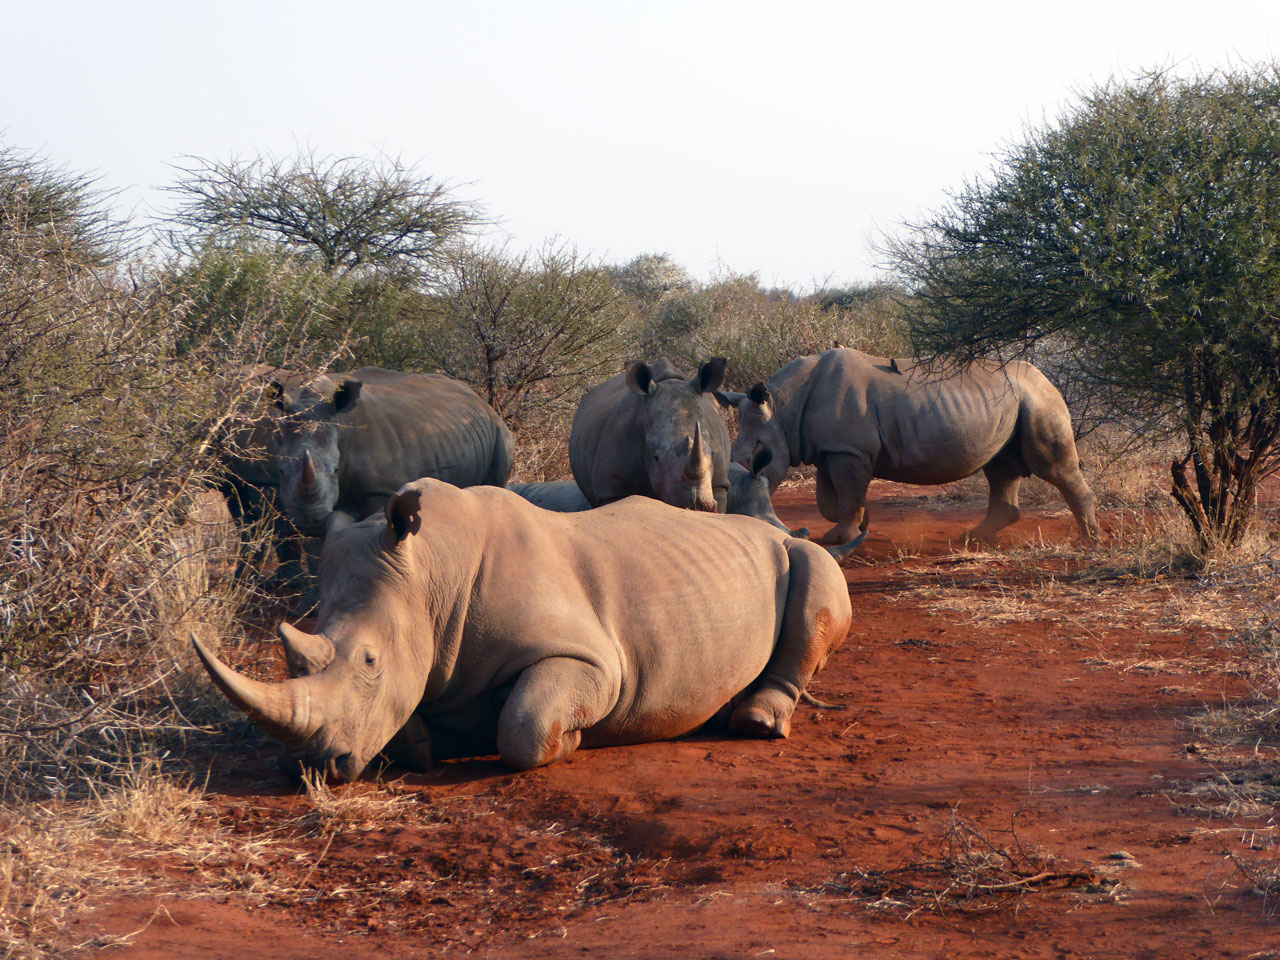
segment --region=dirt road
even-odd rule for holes
[[[1279,957],[1280,931],[1223,856],[1239,847],[1240,830],[1187,802],[1188,786],[1215,778],[1184,718],[1241,690],[1201,632],[1135,624],[1131,608],[1107,617],[1105,594],[1067,584],[1057,611],[1035,617],[1035,583],[1014,565],[968,590],[948,570],[974,567],[950,546],[981,512],[903,487],[880,485],[874,492],[872,534],[848,572],[854,630],[811,690],[843,710],[800,708],[789,740],[761,742],[709,735],[621,749],[583,751],[549,768],[515,775],[492,760],[460,763],[380,789],[398,812],[338,831],[293,835],[266,870],[260,892],[173,900],[119,957],[407,957],[474,954],[487,957],[696,958]],[[308,805],[273,779],[271,748],[262,743],[218,762],[211,791],[221,823],[250,837],[264,835]],[[158,900],[116,901],[78,924],[86,931],[131,931],[151,918]],[[1004,540],[1064,540],[1075,535],[1069,516],[1028,514]],[[776,498],[782,519],[823,532],[809,489],[794,488]],[[943,579],[968,598],[969,609],[940,606],[920,586]],[[1031,613],[1003,619],[973,615],[986,596],[993,603],[1031,605]]]

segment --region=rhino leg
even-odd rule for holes
[[[1064,465],[1037,475],[1057,488],[1063,496],[1076,520],[1081,537],[1086,542],[1094,542],[1098,539],[1099,531],[1096,515],[1096,498],[1077,465],[1069,466]]]
[[[824,517],[837,525],[819,539],[820,543],[842,544],[852,540],[867,527],[868,521],[865,504],[866,496],[873,472],[872,465],[867,457],[840,453],[831,453],[820,456],[817,473],[817,494],[818,506]]]
[[[989,485],[989,499],[988,512],[980,523],[966,535],[966,540],[975,540],[992,545],[996,543],[999,531],[1016,522],[1021,517],[1018,505],[1018,492],[1023,473],[1014,463],[1003,457],[998,457],[983,468]]]
[[[581,744],[583,730],[593,726],[608,714],[611,704],[606,677],[600,667],[582,660],[564,657],[552,657],[537,662],[522,671],[501,711],[498,722],[497,747],[502,760],[509,766],[522,770],[548,764],[573,752]]]
[[[852,622],[846,582],[824,549],[805,541],[790,540],[787,544],[791,573],[781,631],[771,658],[751,691],[734,709],[729,722],[731,728],[755,737],[787,737],[797,702],[813,675],[824,666],[829,655],[843,643]]]
[[[1080,470],[1080,465],[1068,414],[1064,404],[1059,412],[1034,410],[1029,418],[1030,424],[1022,445],[1022,457],[1031,473],[1055,486],[1063,496],[1077,522],[1082,539],[1087,542],[1096,541],[1099,531],[1096,516],[1096,498]]]

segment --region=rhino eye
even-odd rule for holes
[[[365,660],[366,666],[370,667],[374,667],[376,664],[376,659],[375,655],[371,652],[366,652],[365,656]]]

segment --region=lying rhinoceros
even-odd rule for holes
[[[852,619],[847,585],[837,565],[823,549],[750,519],[689,513],[640,496],[584,513],[558,514],[538,509],[509,491],[478,487],[465,490],[427,478],[406,485],[390,499],[382,517],[333,532],[324,545],[316,634],[281,625],[280,635],[293,678],[281,683],[258,682],[234,672],[195,641],[196,650],[218,687],[268,733],[284,742],[296,762],[338,779],[353,780],[384,748],[399,760],[420,767],[442,757],[496,753],[519,770],[549,763],[577,749],[676,738],[727,712],[730,727],[753,737],[786,737],[797,701],[814,673],[844,640]]]
[[[588,510],[592,507],[576,483],[572,481],[544,481],[544,482],[510,483],[507,488],[535,505],[547,510],[564,513]]]
[[[817,465],[817,501],[822,514],[837,525],[823,540],[841,542],[851,538],[865,512],[865,494],[872,478],[920,484],[945,484],[983,469],[990,487],[989,511],[969,536],[993,543],[998,532],[1018,519],[1017,492],[1022,477],[1039,476],[1060,489],[1086,540],[1096,538],[1095,497],[1081,474],[1068,410],[1058,390],[1031,364],[1018,361],[1002,366],[978,364],[944,377],[914,363],[871,356],[853,349],[841,348],[794,360],[746,394],[723,393],[718,396],[738,409],[741,426],[733,448],[733,459],[743,462],[761,442],[775,454],[766,472],[772,490],[782,481],[789,466]]]
[[[513,449],[512,435],[500,417],[463,383],[444,376],[402,373],[368,366],[345,374],[320,376],[280,400],[283,412],[276,440],[281,503],[286,514],[302,529],[338,528],[380,510],[388,499],[403,483],[422,477],[434,477],[462,487],[481,484],[504,485],[509,474]]]
[[[711,397],[724,376],[725,360],[717,358],[704,362],[696,375],[687,379],[664,359],[651,366],[643,362],[593,388],[584,396],[575,415],[570,436],[570,464],[579,488],[594,507],[636,494],[652,497],[678,507],[724,512],[727,500],[729,449],[728,433]]]

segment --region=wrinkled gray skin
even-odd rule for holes
[[[279,409],[273,403],[286,392],[298,390],[302,383],[301,378],[291,371],[264,364],[241,366],[228,386],[235,391],[229,416],[220,423],[211,425],[210,442],[222,465],[218,482],[234,521],[247,538],[254,527],[268,519],[272,522],[272,543],[279,562],[275,578],[284,581],[293,581],[302,575],[301,560],[303,545],[293,525],[282,517],[279,510],[279,483],[274,452]],[[244,574],[249,565],[261,563],[265,552],[262,538],[245,541],[253,550],[246,563],[242,561],[237,573]]]
[[[696,375],[687,379],[666,361],[633,364],[626,372],[596,386],[585,395],[576,412],[570,436],[570,463],[577,485],[594,507],[636,494],[656,498],[674,506],[724,513],[727,503],[730,438],[711,395],[723,378],[725,361],[718,358],[704,362]]]
[[[331,531],[379,511],[402,484],[420,477],[434,477],[461,487],[480,484],[505,485],[510,469],[514,440],[500,417],[464,384],[445,376],[401,373],[369,366],[345,374],[323,375],[281,398],[282,416],[276,439],[281,502],[285,513],[302,529]]]
[[[1083,538],[1090,541],[1098,536],[1094,496],[1081,474],[1068,410],[1059,392],[1032,364],[1016,361],[1006,365],[974,365],[948,376],[933,375],[912,361],[881,358],[844,348],[796,359],[746,394],[720,394],[738,408],[741,427],[733,447],[733,459],[743,463],[761,443],[775,455],[765,471],[772,491],[785,476],[788,466],[817,465],[817,503],[824,517],[836,524],[824,542],[849,541],[860,525],[866,530],[865,497],[872,477],[917,484],[945,484],[983,469],[990,487],[988,514],[968,536],[993,544],[999,531],[1019,519],[1018,488],[1023,477],[1035,475],[1058,487],[1075,517]]]
[[[772,460],[771,452],[759,443],[752,457],[750,470],[737,463],[731,463],[729,468],[730,484],[728,513],[753,517],[798,538],[807,539],[811,533],[807,527],[792,531],[780,521],[772,507],[768,479],[762,472]],[[851,541],[837,546],[823,547],[838,563],[851,554],[865,541],[866,534],[865,530]]]
[[[340,780],[353,780],[381,752],[418,769],[444,757],[497,753],[512,768],[528,769],[562,758],[577,749],[678,738],[718,716],[749,737],[786,737],[793,711],[810,678],[843,641],[852,621],[848,590],[839,567],[823,549],[749,518],[680,511],[638,496],[582,514],[543,511],[507,490],[484,487],[461,489],[425,478],[405,486],[387,504],[386,519],[371,519],[334,533],[324,544],[316,634],[281,624],[280,635],[293,679],[268,684],[237,675],[195,641],[196,650],[219,688],[267,732],[283,742],[296,763]]]
[[[730,463],[726,513],[752,517],[798,538],[807,539],[809,535],[808,527],[792,530],[782,523],[773,509],[767,479],[762,472],[773,456],[765,447],[759,446],[753,458],[750,470],[736,463]],[[574,481],[508,484],[507,488],[539,507],[556,512],[578,512],[593,509]],[[838,561],[852,553],[865,540],[865,532],[849,543],[825,549]]]
[[[556,512],[577,512],[592,509],[591,505],[575,482],[571,481],[513,483],[506,485],[508,489],[541,508]]]
[[[772,452],[762,444],[754,449],[750,462],[750,468],[736,462],[729,464],[729,486],[727,513],[754,517],[796,537],[808,539],[810,532],[807,526],[793,531],[782,523],[773,509],[768,478],[763,472],[773,459]]]

